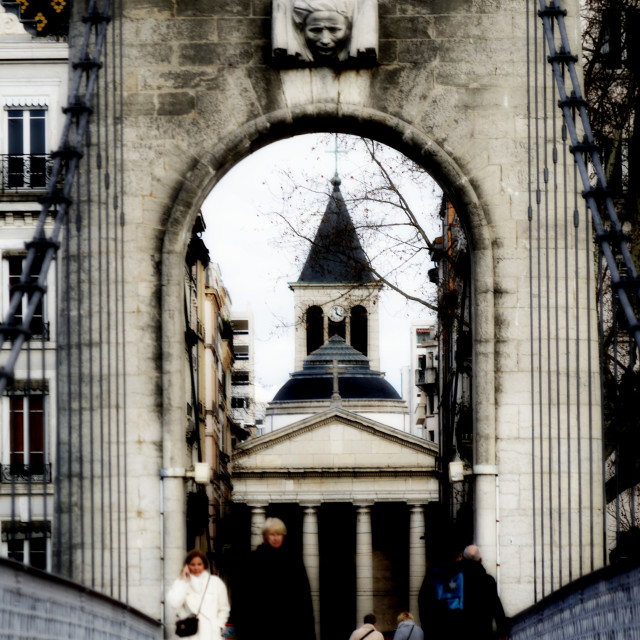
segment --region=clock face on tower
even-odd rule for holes
[[[343,307],[339,305],[336,305],[331,308],[328,315],[330,320],[334,322],[339,322],[344,320],[346,313]]]

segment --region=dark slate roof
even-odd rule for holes
[[[363,250],[340,189],[341,180],[337,176],[332,179],[333,189],[310,251],[299,278],[297,282],[320,283],[366,283],[376,281],[369,268],[366,255]]]
[[[309,400],[324,400],[331,399],[333,392],[333,374],[330,370],[335,359],[339,368],[339,393],[342,399],[379,399],[400,400],[400,397],[392,385],[377,371],[371,370],[368,358],[345,342],[340,336],[335,335],[321,347],[313,352],[304,360],[303,369],[292,374],[289,380],[282,386],[273,399],[273,402],[295,402]]]

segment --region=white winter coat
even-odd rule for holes
[[[191,575],[188,581],[180,578],[175,581],[167,594],[167,603],[173,609],[173,621],[197,613],[202,600],[199,616],[198,634],[190,637],[194,640],[221,640],[222,634],[230,612],[230,607],[226,587],[222,580],[205,570],[198,576]],[[205,586],[206,590],[203,597]]]

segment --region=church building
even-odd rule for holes
[[[233,496],[236,530],[247,547],[255,548],[261,541],[261,531],[266,516],[278,516],[288,525],[288,542],[301,550],[311,585],[318,640],[348,636],[371,611],[378,617],[378,630],[394,630],[397,614],[408,609],[418,618],[417,596],[425,571],[425,539],[428,535],[430,506],[438,502],[439,490],[436,472],[437,445],[409,433],[409,407],[379,370],[378,296],[382,287],[370,269],[340,189],[340,180],[336,175],[325,212],[298,281],[292,284],[296,316],[295,370],[267,406],[263,435],[240,444],[233,453]]]

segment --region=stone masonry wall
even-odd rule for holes
[[[374,69],[337,72],[327,69],[277,71],[270,63],[270,2],[266,0],[123,0],[125,143],[126,272],[131,274],[126,290],[128,359],[127,374],[131,468],[131,521],[129,564],[131,604],[154,616],[161,615],[162,581],[170,582],[178,572],[184,549],[184,479],[160,479],[160,469],[187,467],[184,439],[182,268],[190,230],[201,203],[223,174],[255,149],[282,138],[311,131],[341,131],[371,136],[403,151],[433,172],[467,224],[473,250],[476,483],[476,527],[486,566],[495,574],[499,556],[501,591],[508,614],[532,603],[530,492],[531,488],[529,418],[523,407],[529,401],[529,286],[527,256],[527,4],[521,0],[380,0],[379,64]],[[501,535],[497,538],[496,498],[501,504]],[[576,15],[577,0],[564,2],[571,17]],[[162,483],[164,522],[158,512]],[[215,229],[215,219],[206,222]]]

